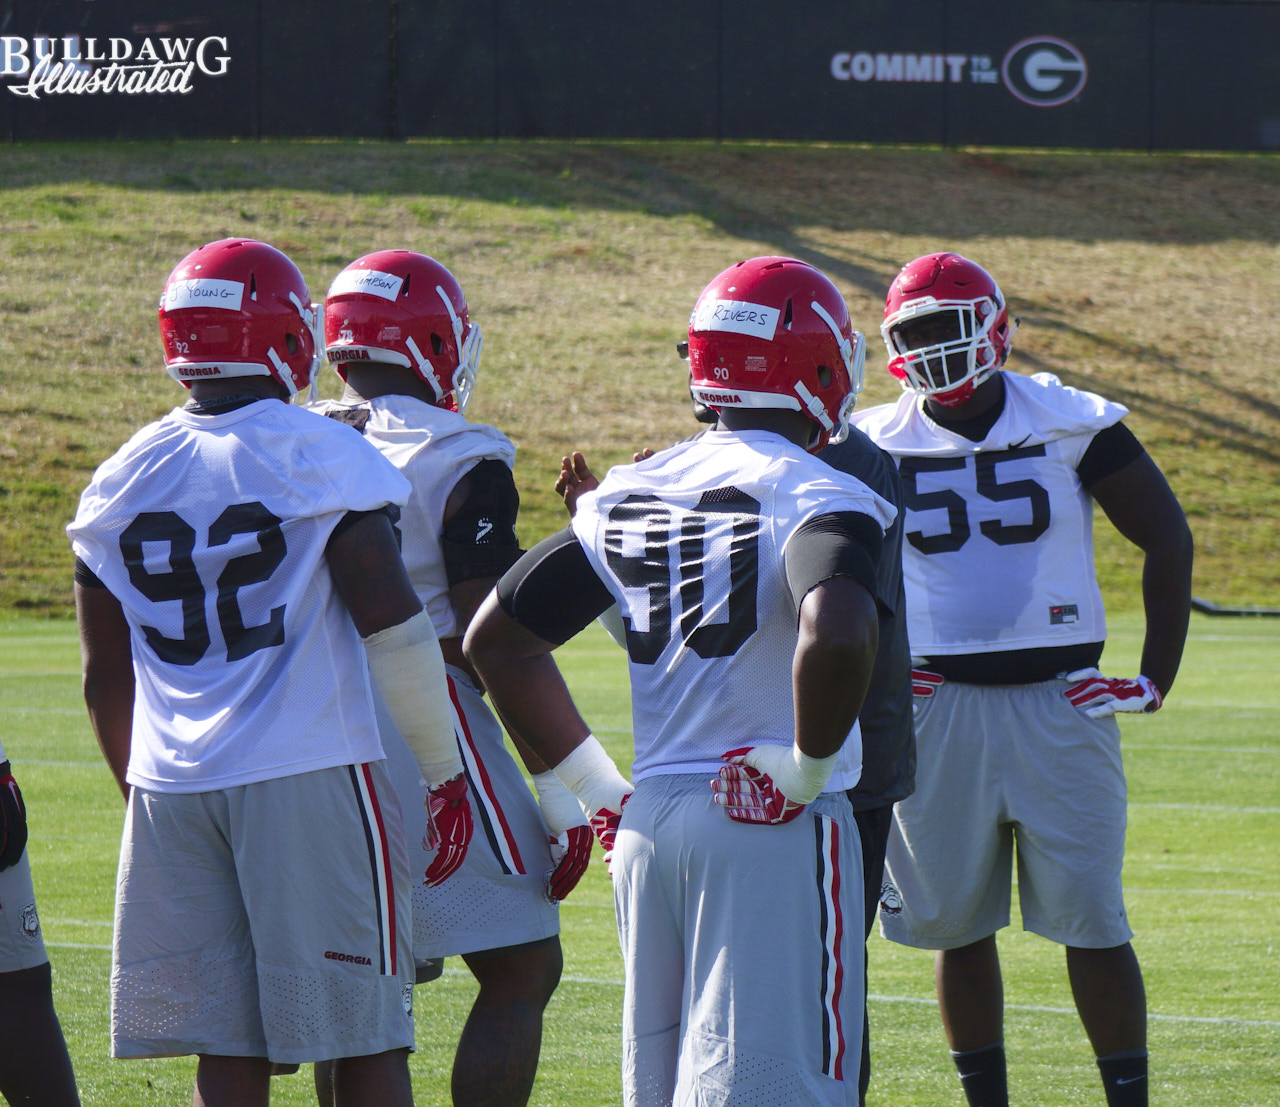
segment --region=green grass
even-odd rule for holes
[[[1126,876],[1127,899],[1151,1007],[1152,1103],[1164,1107],[1273,1107],[1280,1082],[1280,990],[1275,923],[1280,894],[1280,625],[1272,620],[1195,618],[1180,679],[1165,709],[1153,717],[1121,718],[1131,803]],[[79,696],[75,632],[67,623],[20,620],[0,624],[0,719],[30,809],[32,861],[43,923],[55,971],[56,998],[87,1107],[185,1103],[190,1095],[192,1061],[114,1062],[107,1058],[107,995],[113,880],[122,814],[121,800],[95,748]],[[599,1107],[618,1103],[621,970],[607,878],[598,856],[563,909],[565,976],[548,1012],[542,1060],[533,1102],[541,1107]],[[1006,1027],[1013,1101],[1043,1107],[1103,1103],[1093,1061],[1073,1010],[1060,950],[1011,927],[999,939],[1006,976]],[[950,1107],[961,1100],[932,999],[931,956],[873,938],[870,945],[874,1072],[870,1107]],[[586,717],[611,752],[624,762],[631,755],[629,702],[622,654],[594,627],[557,654]],[[455,958],[441,980],[417,990],[417,1052],[411,1059],[417,1100],[428,1107],[446,1104],[452,1048],[475,990]],[[1117,673],[1136,671],[1142,624],[1134,616],[1115,617],[1104,665]],[[276,1081],[274,1104],[312,1103],[307,1072]]]
[[[161,371],[154,307],[168,271],[192,248],[217,237],[242,235],[266,239],[295,257],[317,299],[348,260],[374,249],[405,246],[437,256],[458,275],[487,338],[473,415],[508,430],[519,447],[516,472],[524,506],[520,535],[528,546],[561,524],[552,486],[561,454],[580,446],[600,466],[628,457],[640,445],[661,446],[690,432],[685,367],[672,354],[698,292],[723,266],[757,253],[790,253],[820,266],[845,293],[855,325],[871,339],[866,404],[893,398],[878,336],[884,290],[902,263],[942,247],[969,254],[997,275],[1021,324],[1011,365],[1024,372],[1049,371],[1130,405],[1130,423],[1166,471],[1197,536],[1196,591],[1217,602],[1280,604],[1280,570],[1269,556],[1280,499],[1280,409],[1275,399],[1274,351],[1280,347],[1280,160],[1272,156],[1150,156],[729,143],[415,141],[404,143],[301,141],[12,144],[0,156],[0,609],[65,615],[70,601],[69,553],[62,530],[94,468],[138,427],[177,403],[183,394]],[[1114,609],[1136,603],[1134,550],[1106,526],[1099,528],[1099,572]]]

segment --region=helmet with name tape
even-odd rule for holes
[[[226,239],[210,243],[188,254],[171,272],[159,302],[159,324],[167,372],[189,387],[192,380],[267,375],[283,385],[291,395],[310,384],[320,365],[316,337],[317,315],[300,271],[286,255],[266,243],[244,239]]]
[[[384,362],[411,369],[431,386],[438,404],[463,413],[474,390],[482,341],[480,328],[469,320],[467,303],[460,285],[447,268],[426,255],[405,250],[387,250],[368,254],[349,264],[335,279],[325,300],[324,317],[326,357],[345,381],[349,365],[364,361]]]
[[[799,260],[780,257],[756,257],[727,268],[706,286],[695,306],[690,320],[688,350],[694,402],[715,410],[733,406],[795,410],[808,416],[817,427],[808,449],[815,452],[831,441],[840,441],[847,433],[849,416],[862,385],[865,356],[864,336],[852,330],[846,302],[831,281],[816,268]]]

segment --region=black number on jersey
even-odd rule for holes
[[[684,643],[702,659],[732,656],[757,629],[759,502],[737,488],[728,487],[705,492],[694,511],[682,513],[678,535],[673,535],[673,513],[669,506],[653,495],[631,495],[610,510],[605,535],[605,552],[608,565],[625,588],[643,590],[648,596],[648,631],[637,631],[627,625],[628,654],[638,664],[654,664],[672,638],[672,555],[675,559],[681,610],[679,632]],[[722,622],[705,622],[706,594],[706,536],[709,522],[725,514],[733,517],[728,563],[729,588],[726,605],[727,619]],[[641,552],[629,556],[623,552],[623,534],[635,535],[644,534]]]
[[[978,525],[982,535],[999,545],[1016,545],[1034,542],[1048,530],[1051,518],[1049,495],[1044,487],[1030,479],[1000,483],[996,468],[1003,462],[1026,457],[1043,457],[1046,453],[1045,445],[1041,445],[975,454],[976,492],[985,499],[994,502],[1025,500],[1030,504],[1030,523],[1008,524],[995,520],[984,520]],[[946,509],[948,530],[935,534],[925,534],[922,530],[908,531],[905,536],[912,546],[926,555],[958,551],[969,539],[972,532],[965,498],[953,488],[924,492],[918,491],[917,474],[962,470],[968,467],[968,457],[949,458],[903,457],[899,463],[906,507],[916,513]]]
[[[118,542],[131,583],[152,602],[181,601],[183,614],[183,638],[169,638],[150,625],[141,628],[149,645],[161,660],[178,665],[194,665],[204,657],[212,643],[205,614],[206,589],[193,561],[197,536],[194,528],[173,511],[140,513],[122,533]],[[246,628],[236,594],[245,585],[267,581],[286,556],[286,545],[279,519],[259,501],[229,506],[209,527],[208,548],[224,545],[236,534],[253,534],[258,538],[259,550],[229,559],[218,578],[216,609],[229,661],[241,660],[262,649],[284,643],[284,605],[272,609],[267,622]],[[144,564],[143,543],[168,543],[169,572],[151,572]]]

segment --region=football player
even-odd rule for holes
[[[526,1104],[532,1088],[540,1049],[543,1013],[562,972],[558,906],[586,870],[593,838],[574,796],[529,751],[524,752],[540,799],[536,803],[514,759],[505,749],[502,729],[483,701],[484,687],[461,651],[462,635],[482,599],[520,554],[515,528],[519,499],[512,473],[515,447],[499,430],[464,418],[476,379],[482,339],[457,280],[442,264],[417,252],[387,249],[350,263],[334,280],[324,307],[326,354],[346,385],[341,402],[321,405],[321,411],[356,428],[408,479],[412,489],[397,526],[410,579],[440,638],[471,805],[483,828],[455,876],[441,888],[430,876],[413,891],[414,954],[420,965],[458,954],[481,985],[457,1047],[452,1076],[453,1104]],[[407,748],[381,710],[379,720],[404,810],[423,812],[422,789]],[[420,839],[424,816],[409,819],[409,842]],[[327,1094],[322,1068],[318,1077],[322,1102]]]
[[[625,1103],[640,1105],[737,1100],[795,1104],[857,1104],[863,993],[860,849],[847,789],[858,777],[860,745],[855,728],[878,642],[874,563],[894,509],[860,482],[837,472],[811,455],[842,434],[861,379],[864,351],[840,294],[820,271],[793,259],[765,257],[732,265],[703,290],[689,326],[694,398],[719,413],[719,427],[632,465],[614,467],[595,491],[579,496],[571,526],[524,555],[483,602],[465,646],[501,714],[576,794],[610,862],[625,970],[623,1077]],[[635,785],[626,779],[581,719],[550,654],[616,601],[625,627],[633,703]]]
[[[1156,711],[1168,695],[1179,667],[1189,616],[1192,539],[1182,511],[1159,468],[1122,421],[1127,409],[1041,372],[1027,378],[1004,368],[1016,324],[996,283],[982,267],[951,252],[920,257],[903,268],[888,289],[882,332],[889,354],[888,368],[906,390],[898,402],[861,412],[856,424],[899,463],[906,511],[904,557],[919,757],[916,792],[898,804],[888,849],[889,899],[901,898],[901,911],[881,914],[884,935],[904,944],[936,950],[936,981],[944,1028],[970,1105],[1007,1105],[1001,979],[995,933],[1010,922],[1010,872],[1016,850],[1023,927],[1064,946],[1072,991],[1112,1107],[1147,1103],[1146,1005],[1120,886],[1127,801],[1115,713]],[[1137,677],[1105,676],[1098,670],[1106,635],[1102,598],[1093,572],[1093,504],[1142,552],[1146,633]]]
[[[886,601],[880,610],[878,647],[871,680],[858,720],[862,741],[862,768],[858,783],[848,791],[860,837],[863,863],[864,932],[868,940],[874,925],[884,879],[886,849],[894,803],[910,794],[914,786],[915,758],[910,650],[908,644],[902,564],[902,520],[900,515],[888,526],[876,565],[877,595]],[[823,449],[818,456],[837,469],[859,479],[898,510],[901,504],[901,485],[895,462],[856,428],[850,427],[846,438]],[[578,496],[599,486],[582,453],[564,457],[555,487],[572,517]],[[861,1067],[859,1075],[859,1105],[864,1104],[870,1079],[869,1019],[864,1005]],[[615,604],[600,619],[620,645],[626,645]],[[694,414],[699,423],[716,424],[716,414],[695,401]],[[637,462],[654,451],[644,450],[634,456]]]
[[[138,432],[96,472],[68,529],[77,558],[75,584],[89,719],[128,806],[117,887],[112,980],[112,1054],[118,1058],[196,1054],[195,1106],[266,1104],[271,1067],[340,1057],[336,1079],[344,1094],[388,1104],[412,1103],[406,1054],[413,1042],[408,851],[374,716],[370,674],[431,787],[432,829],[460,854],[471,826],[440,647],[398,553],[392,521],[411,491],[403,476],[353,429],[288,404],[293,394],[309,385],[318,366],[315,313],[300,272],[284,254],[261,242],[223,239],[192,252],[171,273],[160,301],[159,320],[167,372],[190,390],[190,402]]]
[[[0,746],[0,1043],[0,1093],[9,1104],[37,1103],[51,1107],[76,1107],[80,1104],[72,1065],[53,1001],[51,968],[42,938],[27,848],[28,835],[26,806],[4,750]]]

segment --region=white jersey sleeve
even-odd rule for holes
[[[788,541],[805,522],[819,515],[850,510],[872,517],[883,530],[894,517],[894,508],[861,483],[768,432],[713,431],[639,463],[612,469],[596,491],[580,498],[572,526],[598,576],[617,600],[626,630],[636,746],[633,779],[663,773],[716,772],[723,752],[741,745],[793,743],[792,663],[797,639],[797,615],[782,560]],[[861,765],[857,735],[849,740],[831,790],[853,786]]]
[[[1103,603],[1093,567],[1093,501],[1078,479],[1077,468],[1094,435],[1123,418],[1126,408],[1062,385],[1048,373],[1029,378],[1006,372],[1006,406],[983,440],[975,443],[931,421],[917,396],[860,413],[854,422],[897,460],[903,484],[905,513],[903,553],[910,645],[915,656],[956,655],[1101,642],[1106,634]]]
[[[222,415],[200,416],[179,409],[140,432],[97,471],[68,530],[75,552],[121,603],[130,628],[137,686],[128,782],[157,791],[200,791],[381,758],[366,664],[356,630],[333,587],[324,556],[328,540],[345,513],[405,503],[410,488],[404,478],[351,428],[277,401],[260,401]]]
[[[457,483],[481,460],[497,460],[512,468],[516,448],[504,434],[489,425],[470,423],[462,415],[404,395],[387,395],[356,406],[370,414],[362,429],[366,439],[408,479],[412,489],[398,525],[402,536],[402,554],[410,579],[433,623],[439,639],[461,635],[450,600],[441,538],[446,502]],[[322,414],[341,409],[344,405],[329,403],[316,407]]]

